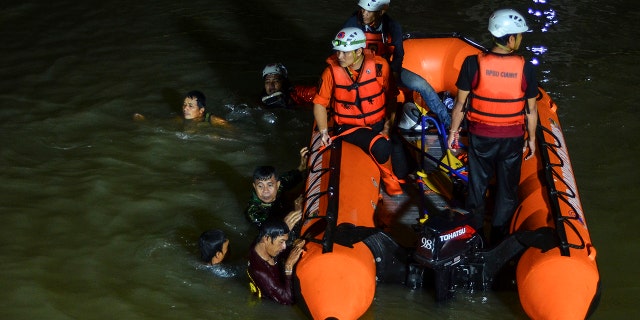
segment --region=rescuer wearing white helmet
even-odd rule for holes
[[[281,63],[272,63],[265,66],[262,71],[262,75],[264,83],[264,90],[262,94],[261,103],[263,106],[269,108],[299,106],[310,105],[316,92],[316,86],[292,85],[289,80],[288,76],[288,72],[285,66]]]
[[[283,89],[283,85],[288,81],[288,73],[286,67],[281,63],[272,63],[265,66],[262,72],[262,76],[264,80],[264,87],[266,95],[270,95]]]
[[[490,51],[467,57],[463,63],[456,84],[458,91],[454,108],[452,112],[452,122],[447,143],[448,148],[455,149],[462,120],[466,118],[469,139],[468,146],[468,161],[469,183],[466,205],[475,220],[475,228],[482,228],[484,219],[485,195],[490,181],[495,174],[496,179],[495,204],[492,219],[490,242],[495,245],[507,235],[509,223],[517,207],[517,192],[523,155],[525,160],[530,159],[536,151],[536,128],[538,120],[536,97],[538,93],[538,85],[533,64],[514,52],[520,47],[523,33],[529,30],[524,17],[513,9],[503,9],[494,12],[489,19],[488,30],[493,35],[494,45]],[[468,101],[466,110],[463,104]]]
[[[395,107],[395,102],[387,104],[386,92],[389,87],[389,79],[390,75],[389,66],[386,60],[365,49],[366,41],[364,33],[360,28],[348,27],[339,31],[331,43],[336,55],[331,55],[327,60],[328,65],[322,73],[320,86],[318,92],[314,98],[314,115],[318,129],[321,134],[321,141],[324,146],[328,146],[333,142],[331,136],[340,136],[344,141],[354,144],[370,155],[380,167],[387,193],[391,195],[401,194],[402,190],[397,179],[392,173],[390,157],[392,149],[390,141],[380,133],[384,130],[387,134],[389,124],[394,112],[387,112],[387,105]],[[330,132],[328,125],[328,111],[329,107],[332,111],[334,126]]]
[[[431,85],[421,76],[403,67],[404,54],[403,41],[403,34],[401,26],[398,22],[391,18],[387,12],[389,10],[390,0],[358,0],[359,9],[345,22],[344,27],[355,27],[359,28],[364,32],[367,39],[367,48],[371,50],[377,55],[384,57],[388,61],[394,76],[391,88],[391,92],[397,92],[396,87],[399,84],[403,85],[413,91],[418,92],[429,108],[447,128],[450,122],[450,117],[448,113],[448,109],[442,102],[440,98]]]
[[[399,74],[401,69],[404,52],[402,45],[402,29],[399,23],[392,19],[389,15],[385,14],[389,8],[390,0],[359,0],[358,5],[359,7],[345,23],[343,28],[352,27],[359,28],[364,32],[367,42],[366,46],[377,55],[384,57],[390,65],[392,72]]]
[[[517,11],[510,9],[501,9],[493,13],[489,20],[488,29],[493,36],[497,38],[500,38],[506,35],[513,34],[519,34],[525,32],[529,30],[525,20]]]
[[[370,12],[374,12],[386,10],[388,9],[390,2],[390,0],[359,0],[358,5],[359,6],[363,9]]]

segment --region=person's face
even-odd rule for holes
[[[348,67],[353,65],[356,60],[356,51],[346,51],[348,52],[340,51],[336,51],[337,58],[339,63],[341,67]]]
[[[272,175],[269,179],[265,180],[255,180],[253,184],[254,189],[258,197],[262,202],[267,203],[271,203],[275,201],[277,195],[277,191],[280,185],[280,181],[277,180],[275,176]]]
[[[280,75],[276,74],[270,74],[266,76],[264,80],[264,84],[265,92],[269,95],[279,91],[282,91],[282,80]]]
[[[368,11],[364,9],[361,9],[360,11],[364,25],[375,25],[378,23],[381,16],[381,11]]]
[[[518,50],[521,44],[522,38],[523,38],[522,33],[518,33],[520,34],[517,34],[515,40],[514,51]]]
[[[279,254],[284,250],[286,249],[286,243],[288,239],[288,234],[284,234],[286,235],[279,236],[275,238],[267,238],[265,248],[267,252],[271,257],[275,257]]]
[[[229,244],[229,240],[227,239],[223,244],[222,246],[222,250],[216,253],[216,254],[212,259],[212,264],[216,264],[222,262],[222,261],[225,257],[227,253]]]
[[[204,112],[204,108],[199,108],[198,106],[197,99],[188,97],[184,99],[183,106],[183,108],[182,106],[184,118],[188,120],[192,119],[196,119],[203,116]]]

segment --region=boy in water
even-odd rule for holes
[[[183,120],[185,127],[191,127],[195,125],[205,124],[209,124],[213,126],[224,126],[228,125],[227,121],[206,111],[206,96],[200,91],[194,90],[187,93],[184,97],[182,108],[182,116],[179,118]],[[132,118],[137,121],[147,120],[145,116],[139,113],[135,113]]]
[[[215,229],[205,231],[201,234],[199,239],[199,243],[201,258],[204,263],[213,265],[218,264],[224,259],[228,250],[229,240],[226,236],[222,230]]]

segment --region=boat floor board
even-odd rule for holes
[[[377,207],[375,214],[375,219],[377,226],[381,228],[398,242],[401,246],[408,247],[414,247],[418,238],[413,226],[417,224],[420,214],[420,208],[415,204],[420,202],[420,194],[414,186],[410,185],[403,185],[404,194],[396,196],[388,196],[385,192],[381,192],[382,198]]]

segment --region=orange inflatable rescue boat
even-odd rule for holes
[[[359,319],[373,302],[377,282],[402,283],[414,289],[422,287],[426,276],[434,276],[435,296],[437,300],[451,299],[461,290],[492,289],[503,274],[508,261],[517,264],[511,276],[515,278],[519,297],[524,312],[532,319],[585,319],[594,311],[600,297],[600,279],[595,257],[597,252],[591,241],[566,146],[556,111],[557,106],[541,87],[538,98],[539,123],[537,130],[537,145],[535,158],[523,162],[519,187],[519,205],[510,224],[510,235],[499,244],[486,249],[485,237],[471,227],[467,213],[463,206],[466,183],[465,154],[465,132],[461,133],[462,153],[454,154],[445,148],[447,130],[428,111],[415,93],[402,91],[403,109],[397,113],[397,134],[410,157],[408,162],[414,165],[415,183],[404,185],[405,195],[391,199],[381,190],[379,169],[369,156],[357,147],[337,139],[328,148],[321,148],[319,132],[313,131],[311,142],[310,170],[305,191],[304,219],[298,234],[307,239],[306,251],[295,268],[295,288],[298,304],[312,319]],[[456,93],[455,82],[464,58],[486,49],[465,38],[455,34],[424,37],[409,35],[404,41],[405,56],[403,66],[426,79],[439,92]],[[413,246],[406,246],[402,239],[394,239],[386,229],[391,222],[400,220],[416,222],[410,229],[415,231]],[[411,219],[396,219],[396,215],[409,212],[414,215]],[[403,213],[397,211],[387,203],[401,203]],[[408,193],[418,194],[417,199]],[[407,212],[409,205],[415,209]]]

